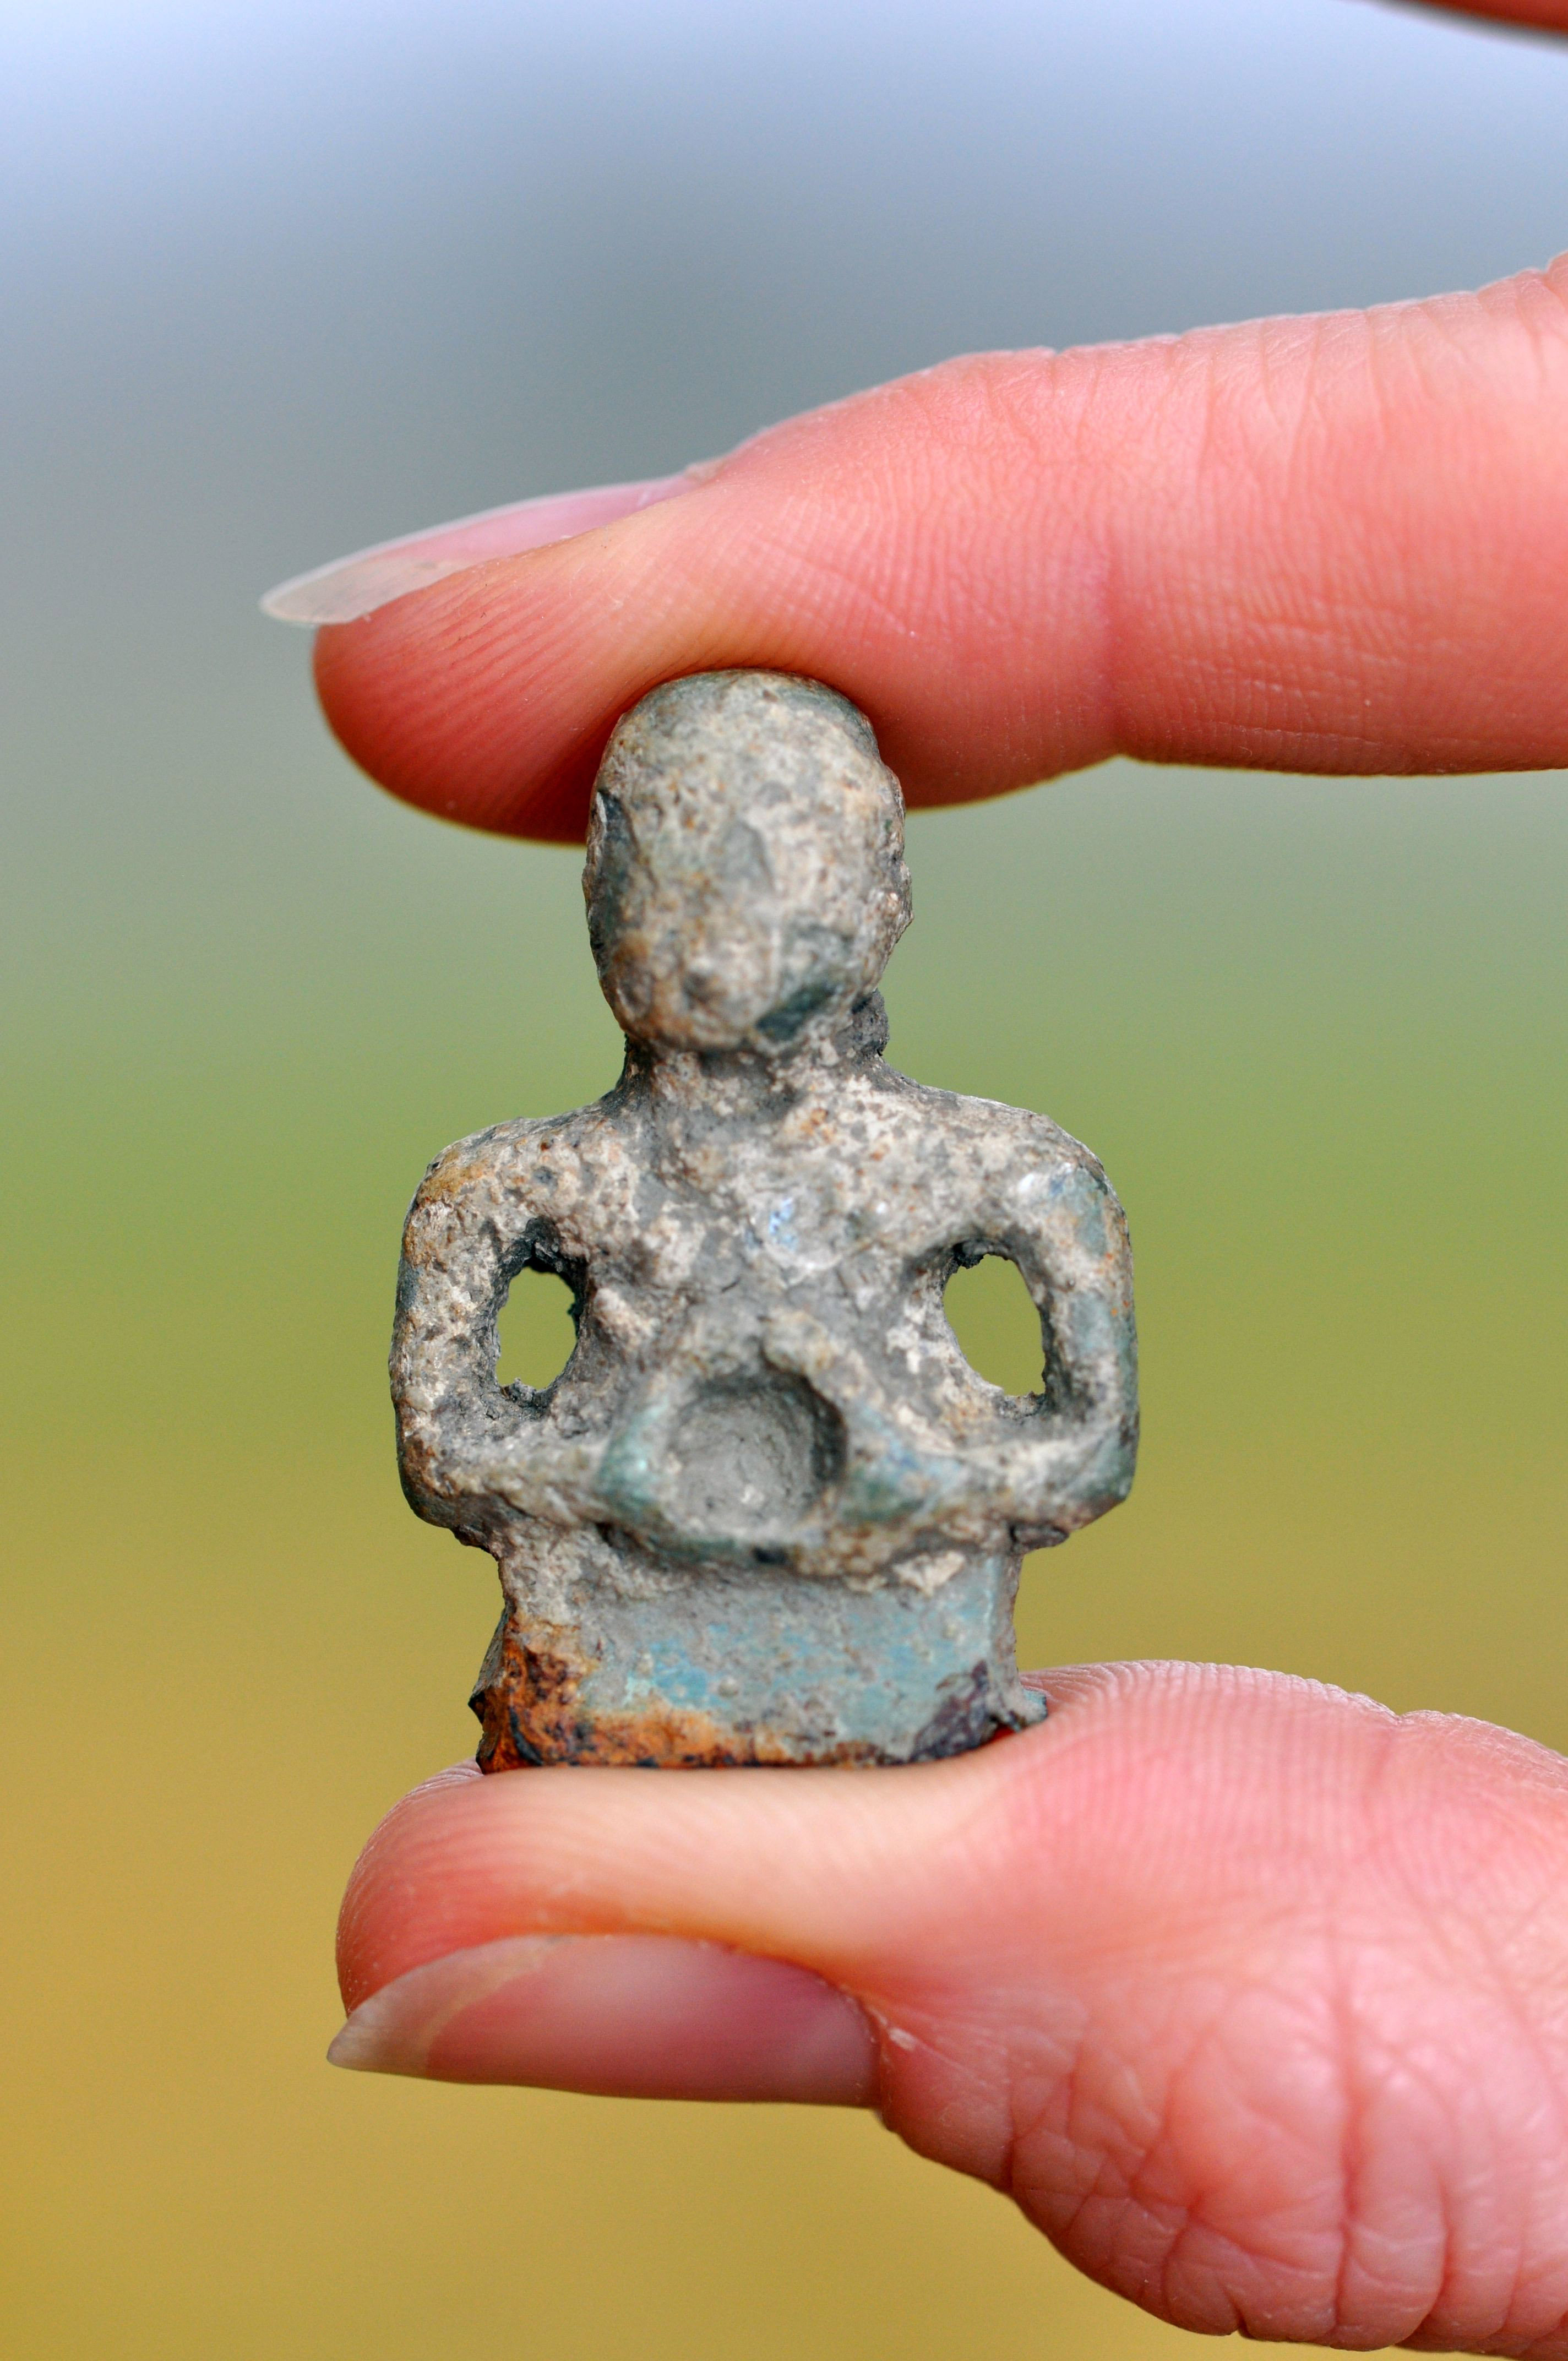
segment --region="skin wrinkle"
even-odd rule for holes
[[[1363,379],[1368,342],[1365,315],[1336,315],[1300,323],[1286,341],[1260,332],[1254,341],[1255,364],[1282,447],[1280,507],[1288,513],[1311,503],[1313,478],[1321,467],[1321,445],[1333,434],[1333,405],[1324,395],[1325,357],[1337,346],[1349,346],[1340,375]],[[1333,592],[1315,582],[1310,564],[1302,563],[1293,577],[1288,570],[1297,545],[1288,535],[1281,544],[1277,572],[1259,577],[1253,612],[1277,654],[1277,669],[1267,682],[1259,681],[1258,723],[1266,730],[1269,713],[1283,713],[1297,694],[1286,682],[1324,676],[1336,623]],[[1252,489],[1266,511],[1277,450],[1243,431],[1235,439],[1248,461]],[[1311,661],[1277,661],[1304,640],[1311,643]],[[1343,760],[1349,750],[1345,738],[1335,735],[1334,760]],[[1365,635],[1357,633],[1357,664],[1365,663]],[[1292,624],[1292,611],[1306,602],[1309,612]],[[1283,397],[1288,385],[1295,395],[1288,404]],[[1236,389],[1245,405],[1245,386]]]
[[[1433,329],[1456,374],[1470,387],[1475,380],[1475,355],[1462,329],[1466,319],[1479,315],[1496,331],[1509,331],[1509,356],[1515,366],[1529,363],[1534,382],[1519,389],[1538,400],[1561,391],[1563,359],[1568,352],[1568,279],[1559,265],[1546,270],[1530,269],[1473,295],[1450,298],[1431,307]]]
[[[1277,456],[1283,506],[1295,506],[1308,436],[1322,423],[1318,412],[1316,376],[1328,323],[1314,322],[1288,340],[1275,339],[1260,329],[1251,337],[1249,356],[1255,369],[1255,394],[1273,424],[1277,442],[1266,450],[1253,431],[1255,422],[1246,389],[1238,387],[1226,421],[1232,438],[1249,460],[1248,474],[1254,495],[1268,496],[1266,464]],[[1216,349],[1212,355],[1211,381],[1214,402],[1232,393],[1235,370],[1225,370],[1222,383],[1223,351]]]
[[[1390,1720],[1364,1779],[1360,1810],[1368,1814],[1383,1784],[1398,1733],[1398,1725]],[[1352,2195],[1357,2178],[1357,2153],[1365,2139],[1354,2115],[1348,2117],[1343,2131],[1343,2182],[1347,2193],[1341,2218],[1354,2228],[1355,2208]],[[1353,2021],[1347,1998],[1342,1998],[1342,2048],[1345,2061],[1340,2075],[1342,2086],[1354,2095],[1357,2086],[1354,2062]],[[1140,2174],[1133,2174],[1134,2191],[1145,2214],[1157,2217],[1151,2191],[1137,2186]],[[1347,2247],[1340,2273],[1338,2299],[1333,2317],[1343,2318],[1345,2308],[1343,2271],[1350,2260]],[[1343,1995],[1347,1978],[1342,1964],[1337,1981]],[[1180,2252],[1171,2257],[1171,2273],[1179,2269]],[[1200,2081],[1212,2080],[1205,2070],[1200,2071]],[[1190,2075],[1194,2070],[1190,2058],[1185,2070]],[[1202,2207],[1197,2206],[1198,2223],[1201,2225]],[[1155,2145],[1146,2138],[1143,2144],[1149,2150]],[[1074,2218],[1080,2216],[1083,2209],[1080,2204]]]
[[[1398,1898],[1422,1927],[1416,1947],[1419,1956],[1449,1958],[1453,1980],[1461,1988],[1475,1982],[1475,1959],[1460,1953],[1446,1899],[1434,1896],[1423,1884],[1404,1877],[1398,1880]],[[1336,2293],[1336,2318],[1354,2312],[1365,2316],[1365,2304],[1352,2306],[1348,2289],[1356,2224],[1362,2211],[1355,2200],[1356,2172],[1347,2158],[1346,2199],[1347,2254]],[[1410,2334],[1420,2334],[1441,2319],[1445,2290],[1452,2278],[1454,2234],[1452,2202],[1442,2202],[1444,2265],[1421,2322]],[[1370,1820],[1387,1795],[1396,1764],[1394,1750],[1386,1744],[1375,1759],[1364,1798]],[[1347,2059],[1353,2057],[1358,2043],[1354,2016],[1349,2016],[1345,2027]],[[1404,2078],[1408,2083],[1420,2080],[1416,2061],[1408,2057],[1403,2061]],[[1373,1861],[1382,1865],[1381,1830],[1372,1828]],[[1387,2078],[1366,2068],[1358,2080],[1368,2088]],[[1546,2059],[1538,2056],[1538,2065],[1550,2088]],[[1477,1926],[1475,1938],[1486,1949],[1484,1931]],[[1497,1997],[1507,1998],[1507,1986],[1497,1980]],[[1340,1989],[1348,1989],[1348,1980],[1342,1968]],[[1447,2189],[1447,2176],[1440,2176],[1440,2189]],[[1408,1736],[1408,1725],[1400,1724],[1398,1734]],[[1358,2085],[1350,2069],[1352,2091]]]
[[[1303,324],[1304,334],[1290,356],[1298,364],[1305,398],[1332,427],[1333,401],[1310,402],[1315,388],[1321,389],[1326,357],[1336,345],[1346,346],[1354,339],[1354,355],[1343,358],[1340,376],[1348,375],[1352,368],[1371,391],[1370,423],[1376,426],[1375,455],[1394,452],[1398,440],[1394,422],[1398,399],[1385,381],[1385,364],[1414,376],[1434,403],[1440,389],[1436,371],[1425,367],[1425,339],[1392,335],[1389,323],[1371,314],[1352,314]],[[1257,339],[1258,376],[1268,394],[1277,425],[1287,423],[1284,407],[1274,396],[1273,340],[1266,335]],[[1303,434],[1294,432],[1287,438],[1285,466],[1287,503],[1301,462]],[[1446,324],[1451,307],[1441,304],[1426,307],[1421,318]],[[1409,584],[1401,577],[1397,596],[1407,608],[1409,603]],[[1400,554],[1398,539],[1389,542],[1389,558]],[[1383,601],[1395,611],[1394,601]],[[1301,421],[1310,413],[1304,407]]]
[[[1080,520],[1074,535],[1068,565],[1079,603],[1088,619],[1080,663],[1074,673],[1072,694],[1060,692],[1056,726],[1061,734],[1087,746],[1113,751],[1124,732],[1117,684],[1127,675],[1128,608],[1124,588],[1121,544],[1106,518]]]
[[[1081,554],[1076,579],[1091,620],[1078,670],[1078,734],[1082,743],[1110,752],[1122,744],[1129,732],[1120,684],[1131,675],[1127,657],[1130,610],[1126,588],[1126,552],[1109,502],[1099,511],[1080,500],[1076,520],[1076,539]],[[1091,356],[1080,374],[1076,404],[1070,389],[1060,407],[1066,408],[1065,433],[1073,459],[1072,478],[1078,484],[1088,480],[1093,464],[1092,423],[1109,372],[1109,359]],[[1050,519],[1039,516],[1036,502],[1036,544],[1045,543]],[[1051,383],[1061,385],[1064,372],[1053,361]],[[1049,497],[1046,485],[1040,484],[1039,501]]]
[[[1352,2273],[1362,2268],[1358,2247],[1360,2191],[1366,2169],[1368,2098],[1365,2070],[1356,2071],[1365,2046],[1351,1992],[1351,1980],[1343,1942],[1330,1928],[1326,1945],[1331,1978],[1327,1995],[1337,2030],[1343,2105],[1339,2147],[1341,2236],[1333,2282],[1332,2323],[1336,2329],[1352,2317],[1349,2290]]]
[[[1131,2276],[1142,2287],[1157,2286],[1168,2292],[1168,2271],[1192,2224],[1192,2201],[1146,2184],[1151,2160],[1161,2144],[1169,2145],[1169,2091],[1180,2070],[1168,2078],[1168,2087],[1148,2134],[1139,2141],[1127,2140],[1124,2155],[1114,2157],[1107,2144],[1102,2143],[1102,2166],[1093,2195],[1103,2216],[1097,2241],[1102,2257],[1102,2268],[1113,2284],[1124,2285]],[[1118,2267],[1117,2256],[1124,2252],[1132,2269]]]
[[[1008,2086],[1005,2080],[1004,2045],[995,2040],[979,2061],[960,2054],[961,2047],[949,2046],[922,2013],[922,2030],[913,2037],[922,2058],[905,2047],[902,2060],[908,2069],[919,2065],[923,2082],[929,2082],[931,2060],[940,2068],[943,2085],[949,2093],[932,2129],[950,2136],[961,2120],[963,2135],[956,2148],[949,2148],[947,2138],[925,2136],[900,2085],[894,2083],[886,2121],[916,2151],[946,2163],[961,2153],[965,2171],[1005,2194],[1012,2163],[1013,2137],[1005,2120]]]
[[[1295,2204],[1301,2201],[1292,2189],[1293,2173],[1277,2168],[1276,2156],[1282,2144],[1292,2149],[1300,2142],[1300,2131],[1281,2118],[1280,2106],[1292,2094],[1280,2090],[1249,2102],[1245,2090],[1253,2070],[1246,2059],[1234,2057],[1234,2026],[1241,2012],[1233,2005],[1228,2025],[1209,2024],[1173,2075],[1171,2114],[1179,2108],[1201,2121],[1208,2087],[1223,2082],[1231,2093],[1231,2107],[1245,2129],[1242,2143],[1258,2172],[1262,2158]],[[1215,2216],[1229,2192],[1223,2177],[1216,2183],[1201,2178],[1188,2198],[1186,2226],[1164,2265],[1164,2284],[1173,2291],[1182,2273],[1210,2277],[1217,2273],[1216,2255],[1231,2259],[1224,2277],[1228,2285],[1255,2278],[1259,2271],[1306,2282],[1308,2290],[1324,2280],[1321,2267],[1290,2257],[1281,2238],[1271,2254],[1266,2238],[1270,2216],[1266,2213],[1253,2222],[1251,2235],[1244,2241],[1234,2224]],[[1281,2311],[1295,2334],[1302,2327],[1302,2292],[1286,2296]],[[1327,2324],[1321,2301],[1310,2334]],[[1272,2315],[1277,2322],[1282,2307],[1276,2298]],[[1275,2000],[1278,1995],[1262,1993],[1254,1996]],[[1184,2105],[1190,2092],[1196,2104]]]
[[[1214,2009],[1192,2032],[1183,2054],[1171,2065],[1161,2099],[1152,2102],[1148,2122],[1135,2127],[1125,2112],[1113,2105],[1109,2121],[1123,2131],[1122,2154],[1117,2158],[1101,2128],[1102,2108],[1099,2101],[1079,2100],[1076,2113],[1087,2105],[1093,2117],[1094,2144],[1102,2161],[1091,2191],[1055,2234],[1070,2253],[1090,2206],[1110,2213],[1089,2253],[1077,2255],[1117,2288],[1158,2286],[1173,2318],[1193,2325],[1189,2305],[1174,2292],[1178,2275],[1191,2265],[1188,2249],[1201,2237],[1224,2234],[1204,2228],[1202,2189],[1183,2186],[1191,2166],[1182,2161],[1182,2142],[1172,2125],[1183,2088],[1194,2073],[1203,2080],[1216,2037],[1215,2018],[1224,2002],[1216,1993]],[[1130,2078],[1123,2074],[1120,2087],[1126,2093]],[[1080,2147],[1084,2145],[1086,2126],[1076,2135]],[[1174,2167],[1176,2185],[1166,2186]]]
[[[1555,2178],[1560,2187],[1568,2177],[1568,2112],[1562,2085],[1562,2059],[1550,2055],[1540,2028],[1530,2019],[1516,1981],[1508,1977],[1494,1956],[1495,1990],[1492,1996],[1535,2069],[1538,2103],[1547,2115],[1555,2152]],[[1510,2292],[1499,2329],[1501,2334],[1521,2308],[1526,2264],[1522,2237],[1516,2257]],[[1492,1952],[1488,1929],[1483,1925],[1476,1929],[1476,1939],[1485,1957]],[[1442,2290],[1431,2309],[1434,2314],[1440,2310]],[[1449,2246],[1452,2250],[1454,2232],[1450,2219]]]
[[[1452,2208],[1445,2205],[1442,2212],[1441,2256],[1439,2265],[1437,2291],[1427,2314],[1405,2342],[1418,2348],[1423,2340],[1442,2334],[1441,2323],[1455,2279],[1454,2244],[1454,2225]]]
[[[1070,2112],[1070,2094],[1083,2060],[1083,2022],[1080,2011],[1077,2038],[1068,2054],[1057,2058],[1054,2066],[1030,2075],[1020,2070],[1009,2053],[1006,2079],[1008,2133],[995,2186],[1013,2200],[1030,2220],[1041,2219],[1029,2201],[1032,2185],[1023,2160],[1036,2146],[1052,2143],[1051,2119],[1062,2111],[1064,2098]]]
[[[1421,310],[1421,334],[1415,337],[1390,334],[1390,324],[1367,314],[1357,315],[1356,375],[1366,394],[1358,424],[1372,461],[1384,471],[1402,459],[1398,416],[1409,395],[1391,383],[1396,373],[1415,381],[1432,413],[1442,418],[1448,389],[1427,366],[1429,339],[1440,316],[1439,306],[1428,305]]]
[[[831,626],[843,620],[845,588],[855,588],[861,608],[866,608],[890,629],[902,629],[899,608],[890,595],[884,594],[862,580],[857,584],[853,573],[854,551],[840,556],[828,550],[790,550],[788,536],[781,522],[774,555],[789,555],[797,568],[805,570],[808,582],[819,582],[825,587],[818,596],[805,592],[805,604],[819,621]]]
[[[1139,655],[1146,634],[1147,520],[1138,512],[1137,502],[1125,498],[1106,503],[1102,530],[1108,558],[1107,630],[1097,686],[1102,721],[1097,760],[1119,752],[1160,759],[1163,747],[1182,734],[1152,726],[1141,713]],[[1135,433],[1127,442],[1185,448],[1192,440],[1185,364],[1190,347],[1187,339],[1161,339],[1150,352],[1149,383],[1142,390]],[[1102,466],[1100,416],[1124,409],[1125,346],[1085,356],[1080,471]],[[1191,672],[1191,608],[1203,594],[1202,568],[1179,569],[1166,591],[1170,617],[1185,631],[1182,673]],[[1205,474],[1203,437],[1212,425],[1212,413],[1205,410],[1190,467],[1201,518]],[[1124,462],[1121,479],[1125,492],[1127,469]]]
[[[1478,301],[1487,309],[1501,308],[1505,299],[1525,332],[1528,352],[1535,365],[1536,380],[1533,390],[1538,398],[1546,400],[1561,390],[1565,363],[1568,359],[1568,268],[1560,260],[1546,270],[1525,273],[1521,281],[1499,291],[1484,291]],[[1489,292],[1497,298],[1492,305],[1486,302]]]
[[[1431,2340],[1439,2349],[1453,2341],[1450,2322],[1464,2322],[1463,2333],[1483,2348],[1511,2341],[1508,2325],[1519,2305],[1522,2269],[1522,2242],[1516,2238],[1503,2294],[1488,2317],[1477,2312],[1473,2271],[1465,2267],[1459,2253],[1459,2234],[1455,2204],[1444,2180],[1445,2195],[1442,2205],[1442,2246],[1437,2288],[1426,2314],[1406,2341],[1419,2345]]]
[[[1384,1800],[1392,1825],[1377,1831],[1379,1866],[1385,1866],[1407,1908],[1430,1913],[1438,1880],[1460,1881],[1471,1893],[1494,1886],[1500,1850],[1507,1847],[1508,1860],[1529,1834],[1521,1820],[1525,1803],[1548,1802],[1561,1819],[1568,1799],[1558,1781],[1538,1780],[1529,1741],[1497,1747],[1490,1742],[1509,1734],[1431,1713],[1409,1718],[1399,1724],[1407,1743],[1385,1784]],[[1443,1817],[1441,1845],[1420,1818],[1413,1824],[1422,1846],[1391,1842],[1409,1823],[1404,1794],[1392,1794],[1394,1768],[1425,1780],[1433,1768],[1453,1771],[1464,1784],[1453,1806]],[[1515,1872],[1502,1894],[1487,1891],[1487,1920],[1468,1928],[1445,1912],[1431,1921],[1431,1939],[1445,1948],[1460,1973],[1474,1974],[1476,1959],[1458,1949],[1463,1936],[1470,1936],[1485,1966],[1496,1964],[1499,1934],[1495,1916],[1518,1879]],[[1541,1832],[1534,1893],[1513,1915],[1507,1930],[1512,1937],[1537,1918],[1557,1892],[1560,1832]],[[1475,1757],[1523,1794],[1509,1794],[1508,1809],[1477,1790]],[[1556,1971],[1561,1961],[1558,1948],[1550,1944],[1537,1968]]]
[[[1052,577],[1058,573],[1079,578],[1071,552],[1085,528],[1080,489],[1095,456],[1084,446],[1090,400],[1073,402],[1074,379],[1054,357],[1028,368],[1024,357],[1000,369],[972,368],[973,408],[979,414],[979,430],[951,436],[953,453],[966,471],[960,478],[964,603],[995,636],[1012,636],[1016,617],[1032,615],[1048,595]],[[1010,532],[1024,544],[1025,568],[1018,583],[1000,579],[991,567],[973,566],[970,548],[998,505],[1010,512]],[[1065,543],[1059,553],[1048,550],[1049,532],[1066,515]],[[950,612],[943,618],[948,628],[964,628],[963,615]],[[940,479],[926,486],[927,501],[941,497]],[[937,571],[950,582],[955,578],[951,567]],[[971,474],[970,452],[980,457]]]

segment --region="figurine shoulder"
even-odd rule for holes
[[[1056,1170],[1086,1172],[1103,1184],[1103,1172],[1093,1154],[1046,1115],[985,1098],[962,1094],[919,1083],[890,1068],[884,1068],[876,1087],[906,1127],[910,1138],[925,1137],[934,1154],[963,1157],[1001,1176],[1014,1167],[1019,1173]]]
[[[627,1154],[622,1130],[602,1101],[560,1116],[520,1119],[491,1126],[452,1144],[426,1170],[409,1211],[406,1237],[491,1230],[508,1245],[533,1224],[576,1235],[598,1209],[620,1201]]]
[[[537,1119],[523,1118],[490,1126],[453,1143],[427,1167],[411,1204],[408,1219],[411,1230],[435,1221],[466,1225],[475,1221],[493,1221],[507,1206],[540,1211],[575,1174],[580,1159],[575,1130],[581,1115]]]
[[[1045,1114],[983,1100],[964,1100],[965,1110],[974,1110],[970,1119],[977,1136],[988,1143],[992,1155],[1019,1174],[1080,1176],[1102,1188],[1108,1186],[1102,1164],[1090,1149]]]
[[[451,1144],[428,1165],[414,1195],[411,1210],[440,1204],[457,1206],[477,1195],[483,1195],[514,1168],[521,1153],[526,1153],[527,1135],[542,1127],[524,1120],[488,1126]]]
[[[1107,1221],[1115,1228],[1123,1218],[1102,1166],[1093,1153],[1047,1115],[989,1102],[966,1099],[983,1164],[986,1198],[1002,1225],[1030,1231],[1065,1228],[1105,1243]]]
[[[1097,1158],[1048,1116],[1003,1103],[931,1089],[889,1072],[882,1104],[898,1119],[887,1126],[897,1141],[898,1157],[930,1220],[939,1226],[959,1225],[975,1238],[1073,1241],[1101,1253],[1125,1232],[1122,1213]]]

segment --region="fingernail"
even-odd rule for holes
[[[413,535],[380,544],[285,581],[261,598],[262,610],[276,620],[310,626],[352,621],[393,600],[483,562],[530,551],[608,523],[673,497],[697,480],[697,470],[667,477],[545,496],[481,512]]]
[[[869,2104],[874,2093],[876,2052],[871,2026],[856,2003],[810,1971],[707,1943],[655,1935],[518,1937],[461,1951],[412,1971],[378,1991],[352,2013],[328,2050],[330,2062],[351,2069],[470,2082],[511,2083],[611,2095],[852,2105]]]

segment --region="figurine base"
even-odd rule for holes
[[[559,1763],[680,1767],[760,1764],[893,1764],[956,1755],[1045,1718],[1046,1699],[1017,1680],[1012,1619],[1018,1560],[969,1556],[934,1594],[895,1582],[859,1590],[772,1568],[679,1568],[650,1596],[602,1588],[569,1623],[508,1606],[469,1700],[484,1731],[477,1760],[486,1772]]]

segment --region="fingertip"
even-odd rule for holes
[[[585,840],[594,779],[609,733],[622,712],[662,676],[656,666],[640,671],[630,633],[618,642],[577,614],[578,630],[565,630],[574,604],[559,588],[556,548],[534,555],[487,564],[400,598],[356,621],[321,628],[312,656],[315,688],[328,726],[349,758],[380,787],[432,816],[465,827],[544,842],[580,844]]]
[[[458,2081],[519,2084],[607,2095],[850,2105],[869,2104],[877,2085],[877,2047],[870,2024],[854,2001],[821,1978],[786,1961],[661,1935],[531,1937],[500,1940],[434,1960],[384,1986],[356,2007],[328,2050],[329,2062],[351,2070]]]
[[[521,554],[565,540],[676,496],[707,471],[701,467],[681,474],[541,496],[480,512],[367,547],[279,584],[260,598],[261,610],[273,620],[310,627],[345,623],[490,559]]]
[[[389,1869],[406,1894],[410,1890],[400,1866],[406,1857],[411,1868],[444,1848],[444,1829],[461,1823],[463,1793],[484,1784],[477,1763],[470,1758],[443,1768],[400,1797],[383,1815],[356,1857],[339,1909],[334,1945],[337,1982],[347,2012],[414,1962],[403,1953],[408,1940],[425,1943],[417,1956],[425,1960],[461,1941],[443,1946],[438,1927],[426,1938],[414,1931],[408,1909],[388,1911],[385,1905]],[[438,1883],[432,1889],[438,1897],[443,1889]]]

